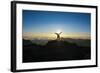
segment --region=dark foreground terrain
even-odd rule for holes
[[[91,50],[90,48],[92,47],[87,47],[79,46],[75,43],[71,43],[66,41],[62,41],[52,40],[47,42],[47,44],[43,45],[41,45],[33,43],[29,40],[23,40],[23,62],[37,62],[52,61],[56,61],[71,60],[75,60],[90,59],[91,57]]]

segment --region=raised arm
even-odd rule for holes
[[[58,33],[54,33],[57,35],[58,35]]]

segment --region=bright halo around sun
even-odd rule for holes
[[[62,31],[61,30],[57,30],[56,33],[61,33]]]

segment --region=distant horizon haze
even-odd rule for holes
[[[53,40],[56,39],[56,35],[53,33],[23,33],[23,39],[31,40],[34,39],[49,39]],[[62,33],[60,36],[62,37],[60,38],[66,38],[79,39],[91,39],[90,34],[84,33],[80,33],[74,34],[72,33],[73,34],[69,33],[66,34]]]

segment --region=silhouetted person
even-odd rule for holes
[[[58,33],[54,33],[57,35],[57,40],[60,40],[60,35],[62,32]]]

